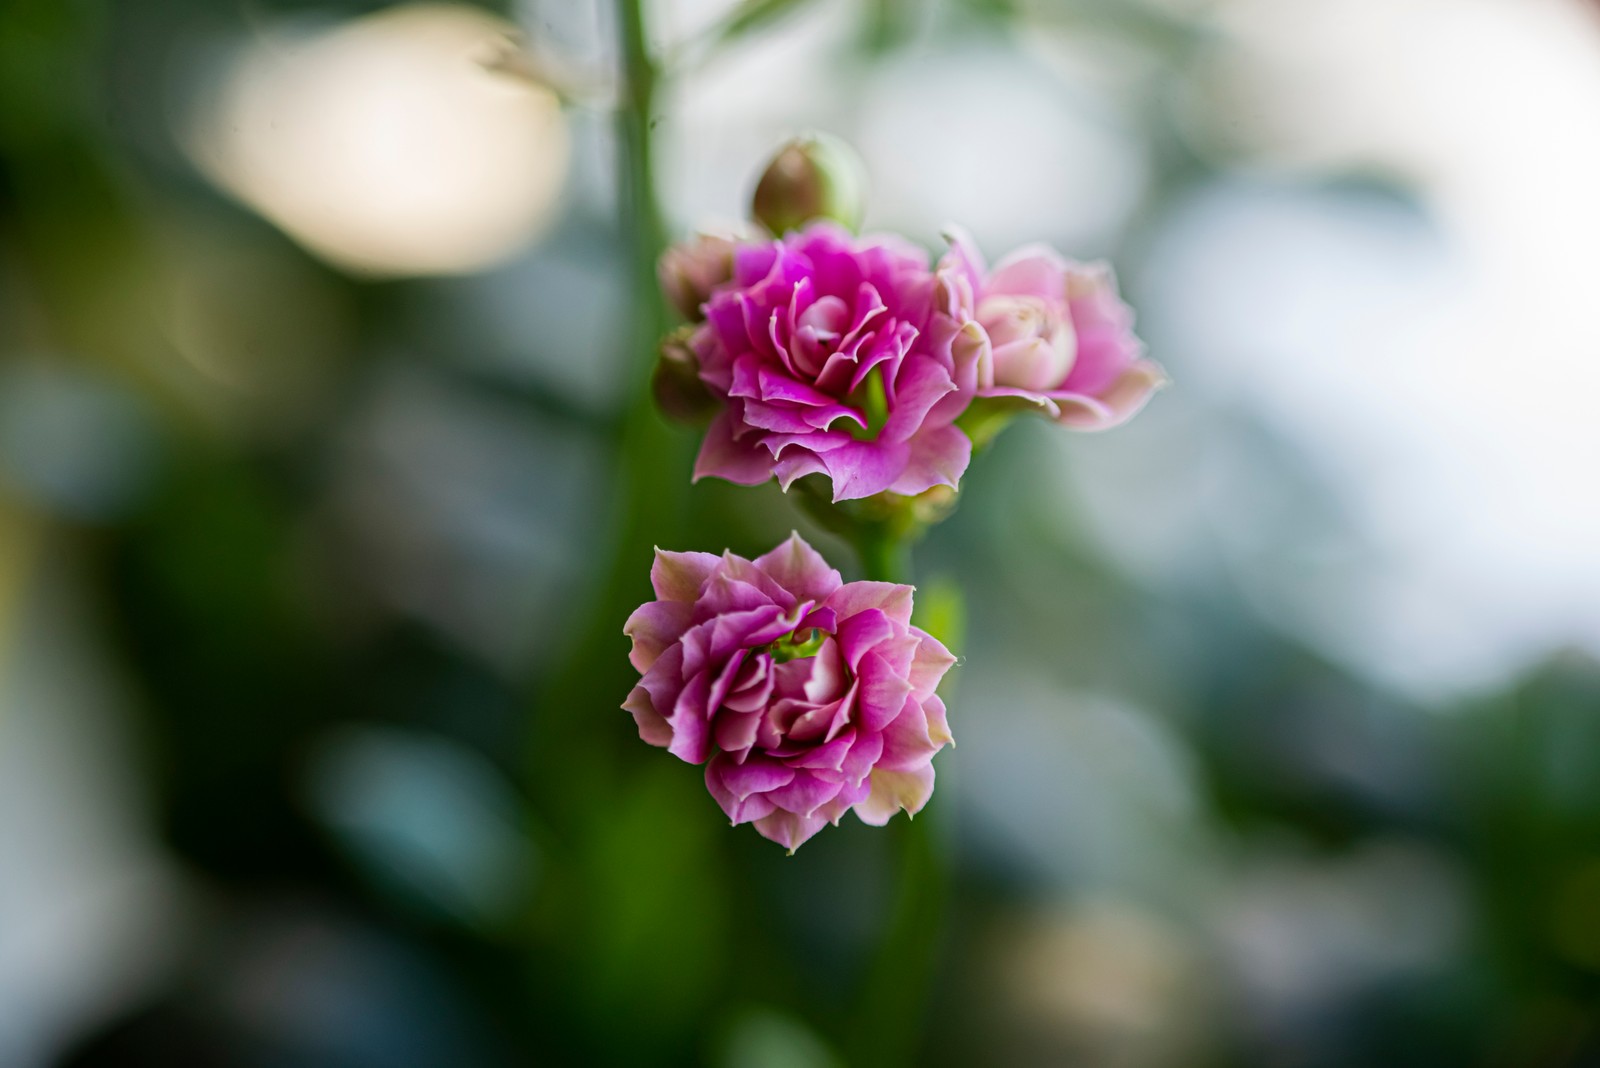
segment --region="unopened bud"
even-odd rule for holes
[[[674,331],[663,340],[652,380],[652,391],[658,407],[670,418],[687,423],[704,423],[715,411],[718,404],[699,377],[697,359],[689,343],[695,327],[685,326]]]
[[[734,252],[738,241],[732,237],[701,233],[685,242],[670,246],[661,256],[657,265],[658,282],[665,297],[682,316],[692,322],[703,320],[701,308],[714,289],[732,279]]]
[[[777,236],[798,228],[814,219],[827,218],[855,229],[859,224],[864,205],[865,182],[864,167],[854,150],[841,140],[825,134],[810,134],[790,141],[779,150],[761,176],[752,198],[752,217]]]

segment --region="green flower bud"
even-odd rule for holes
[[[809,134],[788,142],[775,155],[762,174],[752,198],[752,217],[776,236],[794,230],[817,218],[832,219],[852,229],[859,227],[865,196],[864,166],[853,149],[843,141],[825,134]]]
[[[672,332],[662,342],[657,364],[652,377],[652,392],[657,405],[667,417],[686,423],[703,424],[715,413],[717,403],[698,376],[698,360],[688,342],[695,329],[690,324]]]

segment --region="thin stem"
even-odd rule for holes
[[[654,543],[674,544],[685,509],[675,488],[684,450],[654,412],[647,381],[667,315],[654,278],[655,262],[665,244],[665,230],[654,183],[653,117],[659,73],[646,42],[641,0],[617,0],[618,47],[623,79],[617,115],[617,178],[622,237],[628,250],[627,272],[631,292],[628,376],[633,400],[618,420],[618,445],[612,456],[617,490],[606,526],[616,537],[600,550],[606,554],[583,625],[557,662],[560,666],[538,698],[539,715],[532,717],[533,790],[542,791],[541,783],[562,784],[540,794],[541,810],[559,835],[581,837],[588,817],[608,789],[605,746],[599,742],[614,699],[610,691],[626,692],[626,672],[617,665],[618,622],[638,603],[639,576]],[[588,760],[582,774],[573,774],[573,760]],[[574,782],[586,784],[592,796],[573,786]]]
[[[909,546],[879,524],[863,525],[857,528],[855,544],[865,577],[869,580],[911,584],[912,570]]]
[[[948,884],[948,872],[926,810],[917,820],[894,820],[890,828],[901,855],[898,887],[888,925],[864,980],[848,1042],[848,1063],[888,1068],[918,1064],[917,1053],[936,959]]]
[[[620,187],[628,200],[636,286],[641,297],[636,304],[645,320],[641,334],[647,335],[648,351],[653,351],[662,323],[659,300],[655,294],[654,273],[655,261],[667,239],[655,185],[653,132],[655,99],[660,73],[651,55],[645,33],[641,0],[620,0],[618,10],[624,82],[619,117],[623,149],[618,158]]]
[[[885,931],[866,974],[848,1039],[849,1063],[891,1068],[917,1063],[918,1043],[935,961],[949,876],[926,812],[919,819],[894,820],[891,829],[901,858],[897,890]],[[855,526],[853,539],[866,579],[909,584],[912,578],[909,542],[888,523],[865,523]]]

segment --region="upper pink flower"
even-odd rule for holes
[[[792,850],[852,808],[864,822],[880,826],[901,808],[914,815],[926,803],[934,785],[933,755],[951,740],[943,704],[934,690],[954,659],[939,642],[910,623],[913,587],[881,582],[842,583],[839,573],[797,535],[753,562],[731,554],[657,551],[651,578],[658,599],[639,608],[626,623],[633,665],[644,675],[622,706],[634,715],[642,739],[694,764],[706,763],[706,786],[734,824],[753,822],[762,835]]]
[[[975,292],[976,318],[989,338],[990,352],[979,372],[978,397],[1019,399],[1069,427],[1088,430],[1106,429],[1130,419],[1167,380],[1161,366],[1143,356],[1143,345],[1133,333],[1133,312],[1120,298],[1112,271],[1105,263],[1080,264],[1067,260],[1046,246],[1030,246],[1013,252],[989,272],[971,240],[958,233],[951,237],[952,248],[940,268],[954,273]]]
[[[707,320],[690,340],[704,382],[724,407],[710,427],[695,466],[695,478],[713,476],[752,485],[776,476],[785,489],[798,477],[821,472],[832,481],[834,501],[865,497],[885,491],[913,496],[937,485],[955,486],[970,461],[971,441],[952,423],[970,401],[984,344],[972,320],[971,287],[954,287],[930,270],[924,252],[892,238],[857,238],[832,223],[819,222],[774,242],[741,245],[734,254],[733,278],[713,292],[704,307]]]

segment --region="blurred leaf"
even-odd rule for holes
[[[719,46],[735,42],[740,38],[763,28],[796,11],[812,0],[744,0],[715,31],[714,45]]]

